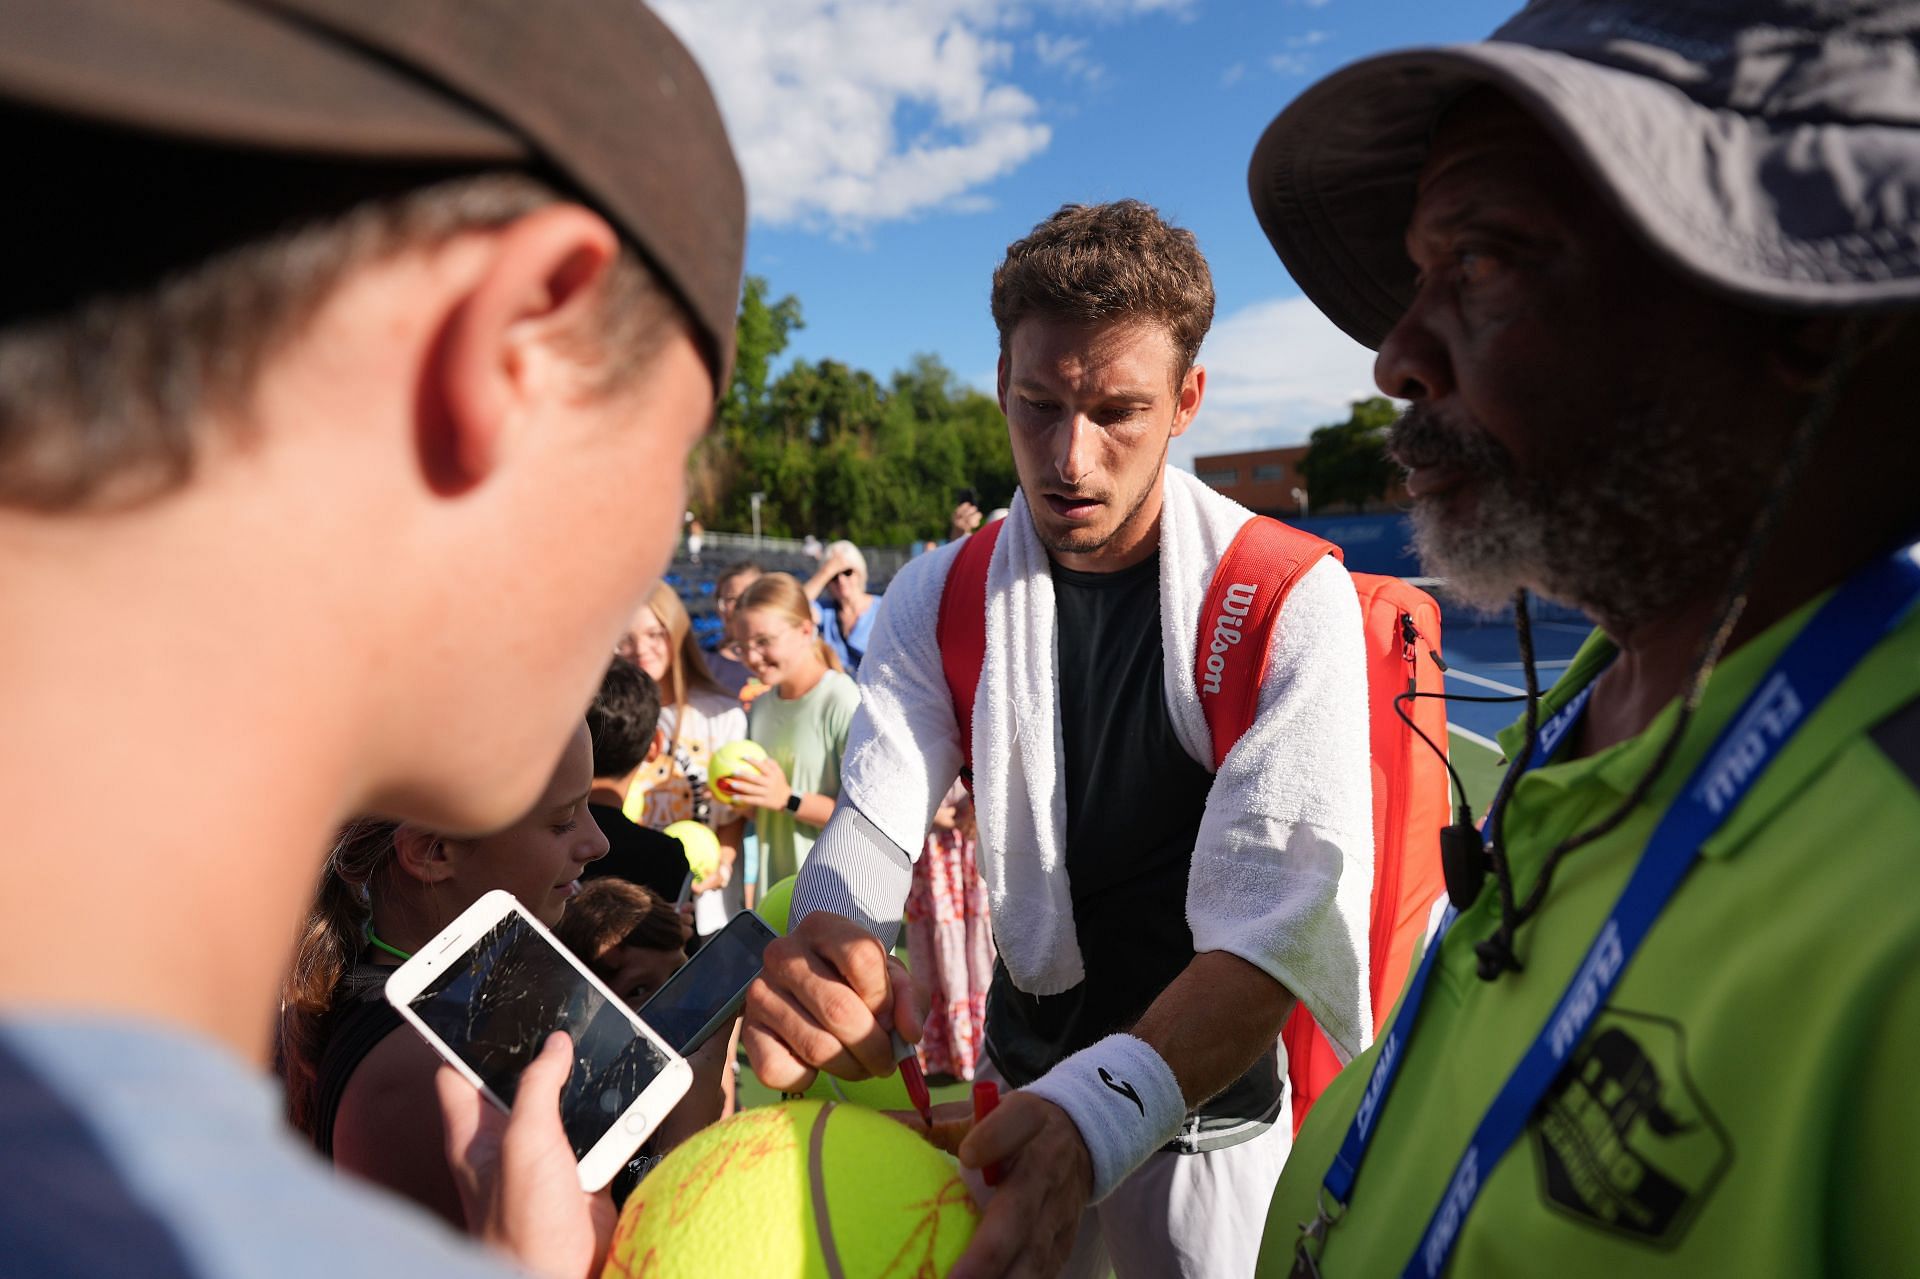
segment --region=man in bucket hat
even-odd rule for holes
[[[1525,593],[1576,603],[1599,627],[1562,677],[1501,740],[1513,766],[1481,834],[1463,820],[1441,841],[1453,907],[1380,1040],[1321,1099],[1298,1140],[1266,1224],[1260,1274],[1883,1274],[1920,1257],[1920,1217],[1910,1207],[1920,1106],[1908,1076],[1920,1044],[1920,647],[1916,436],[1907,381],[1920,353],[1920,5],[1910,1],[1638,4],[1539,0],[1482,44],[1384,55],[1339,71],[1300,95],[1260,140],[1249,175],[1255,208],[1283,263],[1329,318],[1378,351],[1377,382],[1410,405],[1389,446],[1408,471],[1418,543],[1428,568],[1484,604],[1514,598],[1526,654]]]
[[[675,544],[685,459],[728,379],[745,221],[742,184],[710,93],[690,56],[635,0],[483,0],[398,5],[360,0],[0,0],[0,132],[10,152],[0,316],[0,774],[9,873],[0,926],[0,1270],[32,1275],[504,1274],[502,1263],[385,1195],[336,1175],[295,1142],[266,1073],[279,984],[335,826],[368,811],[464,833],[500,827],[530,808],[591,697],[618,634]],[[589,1274],[610,1218],[580,1193],[555,1103],[569,1058],[536,1061],[506,1133],[472,1088],[442,1087],[471,1223],[542,1274]]]

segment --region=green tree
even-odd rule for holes
[[[1399,413],[1390,399],[1377,396],[1353,402],[1348,421],[1316,428],[1310,435],[1310,447],[1300,464],[1314,510],[1327,510],[1344,504],[1357,511],[1383,498],[1400,472],[1385,450],[1387,432]]]
[[[747,508],[746,488],[733,500],[745,444],[764,429],[771,370],[776,359],[787,348],[792,332],[805,326],[799,300],[790,294],[771,302],[766,279],[749,275],[745,280],[736,326],[736,355],[731,381],[717,408],[714,427],[694,451],[689,463],[688,500],[695,511],[711,522],[748,524],[740,512]]]
[[[716,527],[747,528],[751,521],[751,493],[764,492],[760,527],[769,536],[819,535],[884,545],[943,536],[961,490],[972,489],[985,509],[1010,502],[1016,483],[1005,424],[993,398],[961,384],[936,355],[917,354],[884,384],[868,372],[831,359],[795,363],[776,376],[773,367],[802,323],[800,302],[790,295],[772,303],[765,279],[747,278],[737,325],[738,357],[729,392],[719,407],[716,426],[695,457],[690,487],[694,509]]]
[[[768,282],[762,277],[749,275],[745,279],[736,329],[736,358],[729,390],[719,409],[719,420],[728,433],[754,427],[765,412],[773,364],[788,346],[792,332],[804,327],[800,301],[790,293],[774,303],[768,300]]]

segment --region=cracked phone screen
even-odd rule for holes
[[[589,1152],[666,1066],[665,1055],[633,1027],[626,1012],[607,999],[544,937],[512,913],[488,930],[454,963],[409,1003],[413,1010],[479,1076],[499,1101],[511,1107],[521,1074],[554,1030],[566,1030],[574,1044],[574,1063],[561,1097],[562,1122],[577,1159]]]

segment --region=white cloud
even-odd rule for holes
[[[1270,68],[1283,75],[1305,76],[1313,69],[1314,61],[1308,51],[1332,39],[1334,33],[1326,30],[1313,30],[1288,37],[1285,42],[1284,51],[1270,56],[1267,61]]]
[[[1043,64],[1050,66],[1069,64],[1083,55],[1089,43],[1085,38],[1057,37],[1042,33],[1034,38],[1035,53]]]
[[[1302,296],[1254,303],[1216,322],[1199,357],[1208,374],[1206,398],[1192,429],[1173,443],[1170,455],[1175,464],[1190,466],[1195,455],[1241,451],[1304,442],[1314,427],[1345,420],[1350,402],[1379,393],[1372,382],[1373,353],[1340,331]]]
[[[1153,13],[1167,13],[1184,16],[1191,13],[1198,0],[1049,0],[1049,7],[1055,10],[1103,18],[1118,18]]]
[[[1104,68],[1086,55],[1090,43],[1087,39],[1039,33],[1033,38],[1033,52],[1042,65],[1081,79],[1090,85],[1098,83],[1104,76]]]
[[[1229,88],[1240,82],[1245,76],[1247,70],[1245,62],[1236,62],[1223,71],[1220,80],[1221,88]]]
[[[751,211],[757,222],[850,231],[929,210],[979,207],[977,191],[1045,150],[1052,136],[1039,102],[1011,80],[1016,34],[1033,20],[1036,0],[780,0],[656,0],[655,8],[689,46],[712,82],[748,180]],[[1039,9],[1066,19],[1118,21],[1154,13],[1187,16],[1195,0],[1037,0]],[[1101,74],[1083,38],[1038,35],[1032,41],[1036,56],[1089,80]]]

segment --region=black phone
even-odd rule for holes
[[[765,947],[779,935],[754,913],[742,911],[717,932],[638,1009],[639,1016],[681,1055],[689,1055],[741,1010],[747,988],[760,973]]]
[[[981,506],[977,490],[971,487],[959,489],[956,504],[971,504],[977,507]]]

